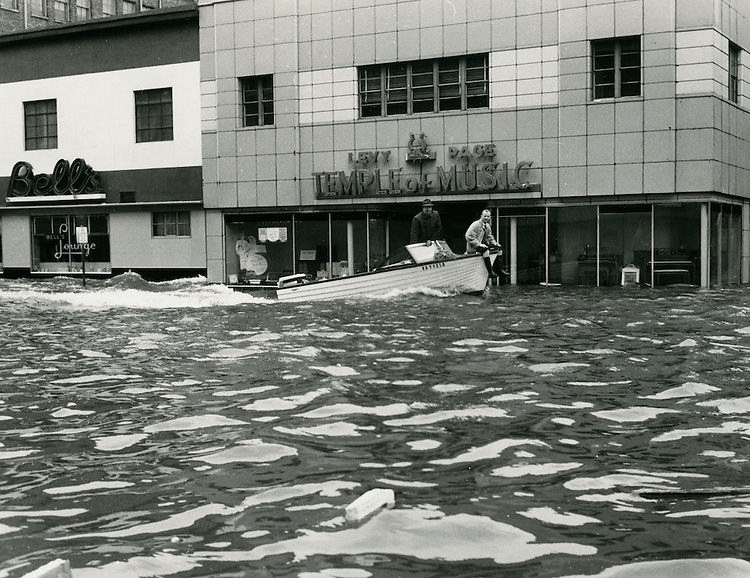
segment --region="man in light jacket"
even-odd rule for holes
[[[468,228],[465,234],[466,244],[466,253],[469,254],[481,253],[490,278],[496,278],[497,276],[493,270],[490,256],[490,249],[500,249],[501,247],[496,241],[492,234],[490,226],[491,217],[491,213],[489,209],[484,209],[481,214],[480,218],[472,223]]]

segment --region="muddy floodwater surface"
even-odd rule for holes
[[[683,289],[495,288],[484,297],[415,290],[371,299],[303,305],[283,304],[192,279],[154,285],[129,274],[107,281],[90,281],[85,289],[74,279],[0,282],[0,577],[19,577],[58,557],[69,561],[75,577],[298,576],[302,577],[491,576],[567,577],[572,576],[750,576],[750,289]],[[374,487],[394,490],[395,504],[360,522],[346,522],[343,508]]]

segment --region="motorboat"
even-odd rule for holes
[[[308,302],[367,296],[382,295],[394,290],[406,290],[419,287],[468,293],[481,292],[488,286],[488,271],[480,254],[454,254],[443,240],[405,245],[392,254],[377,268],[372,271],[328,279],[310,280],[303,273],[280,277],[276,289],[276,296],[280,302]],[[489,255],[493,262],[500,252]]]

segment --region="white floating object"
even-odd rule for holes
[[[395,503],[395,496],[393,490],[389,489],[376,488],[368,491],[346,507],[345,512],[345,519],[349,522],[356,522],[360,521],[376,512],[382,508],[392,508]]]
[[[23,576],[22,578],[73,578],[68,560],[56,559],[33,571]]]

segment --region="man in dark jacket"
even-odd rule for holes
[[[443,235],[441,219],[439,213],[433,209],[434,205],[429,198],[423,201],[422,206],[422,211],[412,218],[410,241],[412,243],[425,242],[443,239]]]

